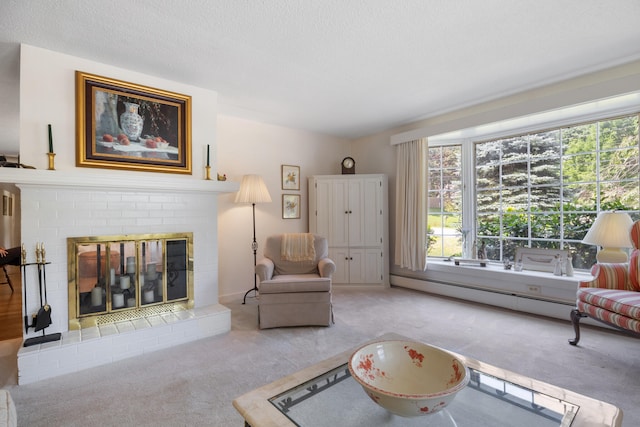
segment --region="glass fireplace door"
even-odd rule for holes
[[[143,317],[177,309],[191,308],[193,304],[193,246],[191,233],[170,233],[166,234],[110,236],[99,236],[68,239],[69,273],[69,329],[75,329],[98,324]]]

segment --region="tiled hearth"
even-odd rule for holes
[[[24,384],[88,368],[229,331],[230,327],[230,311],[218,303],[218,285],[217,198],[218,194],[238,191],[238,183],[199,180],[188,177],[148,173],[76,169],[69,171],[3,169],[0,181],[15,184],[20,191],[21,239],[27,250],[27,262],[33,261],[33,250],[38,242],[45,243],[47,250],[47,283],[48,301],[52,308],[52,324],[44,333],[62,333],[62,340],[23,348],[18,353],[19,384]],[[175,232],[193,232],[194,286],[194,308],[180,312],[162,313],[145,318],[88,328],[78,331],[68,331],[67,237]],[[37,276],[31,273],[27,286],[28,315],[38,308]],[[24,339],[42,335],[30,329]]]
[[[169,313],[133,320],[64,332],[61,340],[19,349],[18,358],[19,384],[25,384],[117,361],[126,358],[140,356],[151,352],[207,337],[225,333],[230,330],[230,311],[222,305],[214,304],[209,306],[173,313]]]

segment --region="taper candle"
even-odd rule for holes
[[[49,153],[53,153],[54,152],[53,150],[52,133],[52,128],[50,123],[48,126],[49,145]]]
[[[207,148],[207,162],[206,166],[210,166],[210,146],[208,143]]]

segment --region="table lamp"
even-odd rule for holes
[[[630,232],[633,222],[630,216],[625,212],[620,212],[612,211],[610,212],[601,212],[597,217],[590,229],[583,239],[583,243],[600,246],[602,249],[597,253],[596,258],[598,263],[614,263],[627,262],[628,256],[626,252],[621,249],[626,248],[631,248],[633,245],[630,236]]]

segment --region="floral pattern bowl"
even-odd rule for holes
[[[349,361],[348,367],[352,377],[359,383],[370,398],[379,405],[395,414],[406,417],[422,416],[440,411],[450,403],[459,391],[466,387],[469,381],[469,371],[461,360],[449,352],[436,347],[413,341],[392,340],[371,343],[363,346],[354,352]]]

